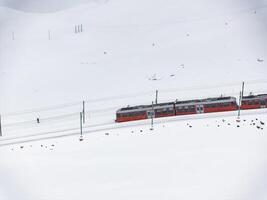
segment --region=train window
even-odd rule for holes
[[[215,108],[216,106],[216,104],[210,104],[210,106],[209,104],[210,108]]]
[[[248,105],[253,105],[253,103],[254,102],[250,101],[249,100]]]
[[[158,109],[157,108],[156,113],[161,114],[166,114],[173,113],[173,108],[166,108],[162,109]]]

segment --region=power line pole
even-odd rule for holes
[[[242,82],[242,90],[240,92],[239,99],[239,103],[238,116],[238,120],[240,118],[240,114],[242,103],[242,101],[244,93],[244,82]]]
[[[242,98],[243,100],[244,90],[244,84],[245,84],[243,80],[242,85]]]
[[[82,112],[80,112],[80,136],[79,140],[82,141],[83,141],[83,135],[82,122]]]
[[[154,105],[152,100],[152,105],[151,118],[151,126],[150,130],[153,130],[154,120],[153,121],[154,115]]]
[[[0,116],[0,137],[2,137],[2,128],[1,115]]]
[[[51,32],[52,31],[48,30],[48,39],[51,40]]]
[[[15,40],[15,35],[13,31],[12,34],[12,40]]]
[[[156,90],[156,96],[155,103],[158,104],[158,90]]]
[[[83,101],[83,108],[82,112],[83,116],[83,123],[85,123],[85,101]]]
[[[240,114],[242,99],[241,101],[242,92],[240,92],[239,97],[239,103],[238,107],[239,105],[238,110],[238,120],[240,118]]]

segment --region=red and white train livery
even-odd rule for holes
[[[163,103],[152,105],[142,105],[122,108],[117,111],[116,116],[116,122],[122,122],[138,120],[147,119],[152,117],[156,118],[163,117],[185,115],[207,113],[217,112],[234,111],[239,109],[237,102],[235,97],[228,96],[228,97],[209,98],[203,99],[199,99],[183,101],[179,101]],[[252,95],[243,97],[242,102],[240,109],[250,109],[267,108],[267,94],[256,95],[256,96]]]

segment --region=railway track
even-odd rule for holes
[[[0,140],[0,147],[19,144],[45,140],[61,138],[73,136],[77,135],[78,137],[80,134],[80,127],[74,127],[72,128],[61,129],[44,132],[40,132],[24,135],[8,137],[2,137]],[[115,130],[119,130],[125,128],[134,128],[140,126],[150,126],[150,120],[142,120],[140,121],[128,122],[120,123],[116,123],[111,121],[103,123],[92,125],[87,125],[83,127],[83,134],[86,135],[91,134],[95,134],[101,132]],[[206,119],[211,118],[232,117],[237,115],[237,111],[233,111],[229,112],[213,113],[206,114],[192,115],[182,116],[178,116],[154,119],[154,125],[165,123],[174,122],[178,122],[190,120]],[[242,116],[257,115],[262,115],[267,114],[267,109],[260,110],[249,110],[243,111]]]

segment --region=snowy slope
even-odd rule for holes
[[[0,140],[0,145],[10,143],[6,146],[0,146],[0,199],[108,199],[206,199],[266,199],[266,179],[266,125],[259,125],[259,121],[266,123],[266,110],[242,112],[242,123],[238,129],[235,119],[236,112],[207,115],[169,118],[156,120],[155,131],[149,131],[149,121],[136,122],[123,125],[114,124],[115,110],[123,106],[150,103],[155,99],[155,91],[159,89],[159,102],[225,95],[239,96],[241,82],[245,81],[245,93],[267,93],[266,64],[267,59],[266,30],[266,1],[216,0],[204,0],[196,2],[191,0],[162,0],[152,1],[110,0],[92,2],[57,12],[40,14],[32,2],[23,12],[0,6],[0,112],[3,124],[3,136]],[[85,142],[78,142],[79,124],[79,114],[83,100],[86,100]],[[75,34],[75,25],[83,24],[83,32]],[[63,135],[73,135],[69,137],[35,141]],[[54,9],[55,4],[47,3],[47,9]],[[24,144],[14,144],[25,140],[32,141]],[[36,117],[40,117],[41,123],[36,125]],[[35,12],[24,12],[30,10]]]
[[[104,4],[90,4],[77,8],[56,13],[40,15],[39,14],[11,13],[10,19],[1,25],[1,60],[1,107],[2,113],[9,113],[13,111],[28,109],[79,101],[86,99],[114,96],[174,88],[184,88],[202,85],[220,85],[245,81],[266,79],[266,70],[264,62],[258,62],[257,59],[266,59],[265,3],[251,5],[242,1],[204,1],[191,3],[186,1],[122,1],[109,1]],[[74,34],[74,26],[78,24],[83,24],[84,30],[83,34]],[[210,95],[215,96],[225,92],[221,89],[213,91]],[[183,93],[173,95],[170,99],[183,98]],[[48,30],[50,30],[52,40],[48,41]],[[159,81],[150,81],[155,76]],[[264,88],[260,87],[258,92],[263,92]],[[15,41],[11,39],[14,31]],[[239,87],[237,91],[230,90],[230,92],[238,93]],[[198,97],[202,94],[193,93]],[[16,99],[20,99],[19,104]]]
[[[45,13],[54,12],[79,5],[82,4],[92,2],[100,2],[104,1],[105,2],[107,0],[52,0],[40,1],[24,0],[23,2],[19,0],[0,0],[0,6],[3,6],[23,11],[28,12]]]
[[[250,123],[256,122],[257,127],[261,121],[267,121],[267,114],[242,117],[242,123],[237,123],[234,117],[195,120],[156,124],[154,131],[150,131],[148,125],[92,133],[84,136],[84,142],[79,142],[78,135],[66,138],[41,141],[3,147],[0,148],[1,159],[0,164],[0,199],[86,199],[90,198],[99,199],[114,199],[118,200],[127,199],[181,199],[190,200],[195,199],[204,200],[209,199],[228,200],[251,200],[255,199],[262,200],[266,199],[266,125],[262,126],[263,130],[257,128]]]

